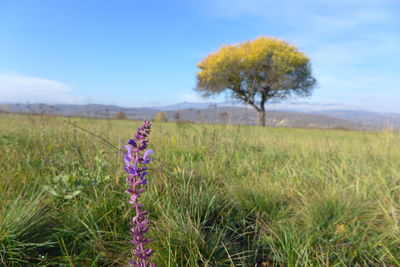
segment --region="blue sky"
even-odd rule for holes
[[[215,51],[223,44],[231,44],[255,38],[262,35],[281,38],[297,46],[310,57],[319,86],[311,98],[292,100],[301,102],[306,101],[314,105],[364,109],[389,112],[400,112],[400,0],[338,0],[334,1],[298,0],[265,1],[257,0],[150,1],[62,0],[0,0],[0,102],[37,102],[83,104],[92,103],[112,104],[129,107],[165,105],[185,101],[197,102],[208,101],[201,98],[193,91],[198,62],[209,53]],[[223,96],[212,101],[225,100]]]

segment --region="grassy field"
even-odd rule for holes
[[[374,132],[363,132],[251,127],[232,125],[210,125],[155,123],[150,140],[150,148],[154,150],[154,159],[150,165],[148,190],[141,200],[149,211],[153,226],[149,232],[152,239],[151,247],[156,251],[152,257],[157,266],[400,266],[400,135],[390,131]],[[44,116],[0,115],[0,266],[124,266],[130,257],[129,222],[133,214],[129,206],[122,160],[119,149],[134,133],[140,122],[128,121],[60,118]]]

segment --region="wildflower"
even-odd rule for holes
[[[144,123],[137,131],[133,139],[130,139],[125,147],[126,151],[124,154],[124,169],[128,175],[126,181],[129,187],[126,192],[130,194],[130,198],[129,202],[137,214],[132,218],[130,231],[133,239],[131,241],[134,245],[133,254],[137,260],[132,259],[128,263],[133,267],[153,267],[156,265],[149,262],[149,258],[153,254],[153,250],[145,247],[151,240],[144,235],[150,229],[150,223],[147,217],[148,212],[143,209],[144,205],[137,202],[142,193],[145,192],[145,185],[148,183],[145,177],[147,174],[147,167],[143,166],[151,161],[150,155],[154,152],[151,150],[146,150],[148,143],[148,139],[151,129],[151,123],[145,120]]]

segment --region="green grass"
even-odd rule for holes
[[[228,125],[208,125],[160,123],[153,126],[150,147],[155,151],[154,159],[150,165],[148,190],[141,200],[150,212],[152,248],[156,251],[152,259],[160,266],[400,266],[400,135],[391,131],[373,132],[331,131],[304,129],[265,128]],[[129,222],[133,214],[129,206],[125,187],[121,156],[118,149],[134,132],[141,122],[13,115],[2,114],[0,121],[0,265],[13,266],[124,266],[131,255],[131,245],[129,241]],[[109,141],[111,145],[91,134],[69,124],[66,120]]]

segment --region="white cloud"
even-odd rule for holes
[[[61,82],[53,80],[35,77],[24,76],[12,74],[0,74],[0,102],[35,102],[52,103],[73,104],[82,102],[83,98],[75,94],[71,88]]]

